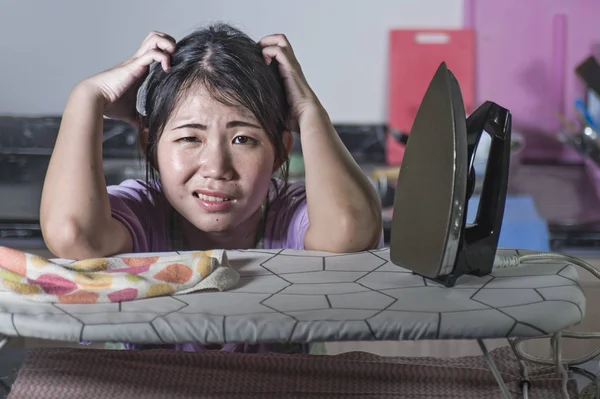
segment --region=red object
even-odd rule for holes
[[[409,134],[419,106],[430,82],[441,62],[445,62],[460,84],[467,114],[473,111],[474,97],[475,65],[474,31],[467,29],[460,30],[394,30],[390,31],[389,60],[389,101],[388,122],[390,129]],[[397,165],[401,164],[404,151],[404,145],[396,141],[389,133],[386,140],[386,155],[387,163],[391,165]]]

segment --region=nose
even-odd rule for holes
[[[215,140],[204,147],[204,150],[201,156],[201,170],[203,177],[216,180],[231,180],[234,175],[234,171],[231,154],[227,141],[225,142]]]

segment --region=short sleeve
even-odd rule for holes
[[[287,247],[295,249],[305,249],[304,244],[304,239],[309,226],[308,209],[305,196],[301,203],[298,203],[292,215],[287,237]]]
[[[152,191],[144,181],[133,179],[124,181],[120,185],[107,186],[112,216],[123,224],[131,235],[133,246],[132,252],[169,251],[168,244],[167,227],[166,219],[167,211],[157,196],[156,191]]]
[[[272,191],[270,197],[273,205],[269,211],[269,215],[267,219],[267,225],[265,241],[265,248],[272,249],[292,249],[305,250],[304,238],[310,224],[309,220],[305,186],[304,182],[295,182],[288,185],[287,189],[283,191],[283,183],[279,182],[280,186],[274,185],[280,188],[280,192]],[[376,248],[384,248],[384,234],[383,228]]]
[[[306,199],[306,192],[304,182],[294,182],[285,187],[282,182],[277,181],[272,187],[269,197],[269,207],[265,229],[265,248],[270,249],[304,249],[304,237],[309,226],[308,211]]]

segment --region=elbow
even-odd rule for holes
[[[340,222],[340,230],[342,233],[332,242],[334,251],[332,252],[358,252],[376,248],[379,242],[383,230],[382,217],[381,212],[374,214],[365,213],[364,217],[349,217]]]
[[[370,206],[362,209],[356,209],[350,212],[346,212],[346,216],[340,221],[340,229],[344,232],[341,236],[342,241],[337,245],[342,245],[346,242],[346,252],[355,252],[368,250],[377,248],[383,232],[383,218],[381,204],[378,197],[376,201],[370,201]]]
[[[383,229],[381,211],[372,215],[368,213],[363,217],[358,217],[349,215],[337,221],[335,226],[329,225],[321,229],[321,235],[316,226],[311,232],[312,222],[304,242],[306,250],[313,250],[337,253],[351,253],[364,251],[376,248],[380,240]]]
[[[79,260],[94,258],[100,256],[100,251],[98,251],[98,245],[80,228],[78,222],[72,221],[66,221],[50,223],[42,223],[42,232],[45,244],[53,255],[60,258]]]

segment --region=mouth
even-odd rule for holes
[[[196,199],[198,205],[207,212],[211,213],[215,213],[228,212],[235,206],[236,199],[228,194],[222,192],[208,191],[194,191],[193,195]]]
[[[212,202],[230,202],[234,200],[234,198],[229,197],[225,196],[227,195],[214,193],[209,194],[198,192],[194,192],[193,195],[194,196],[199,199],[203,201]]]

